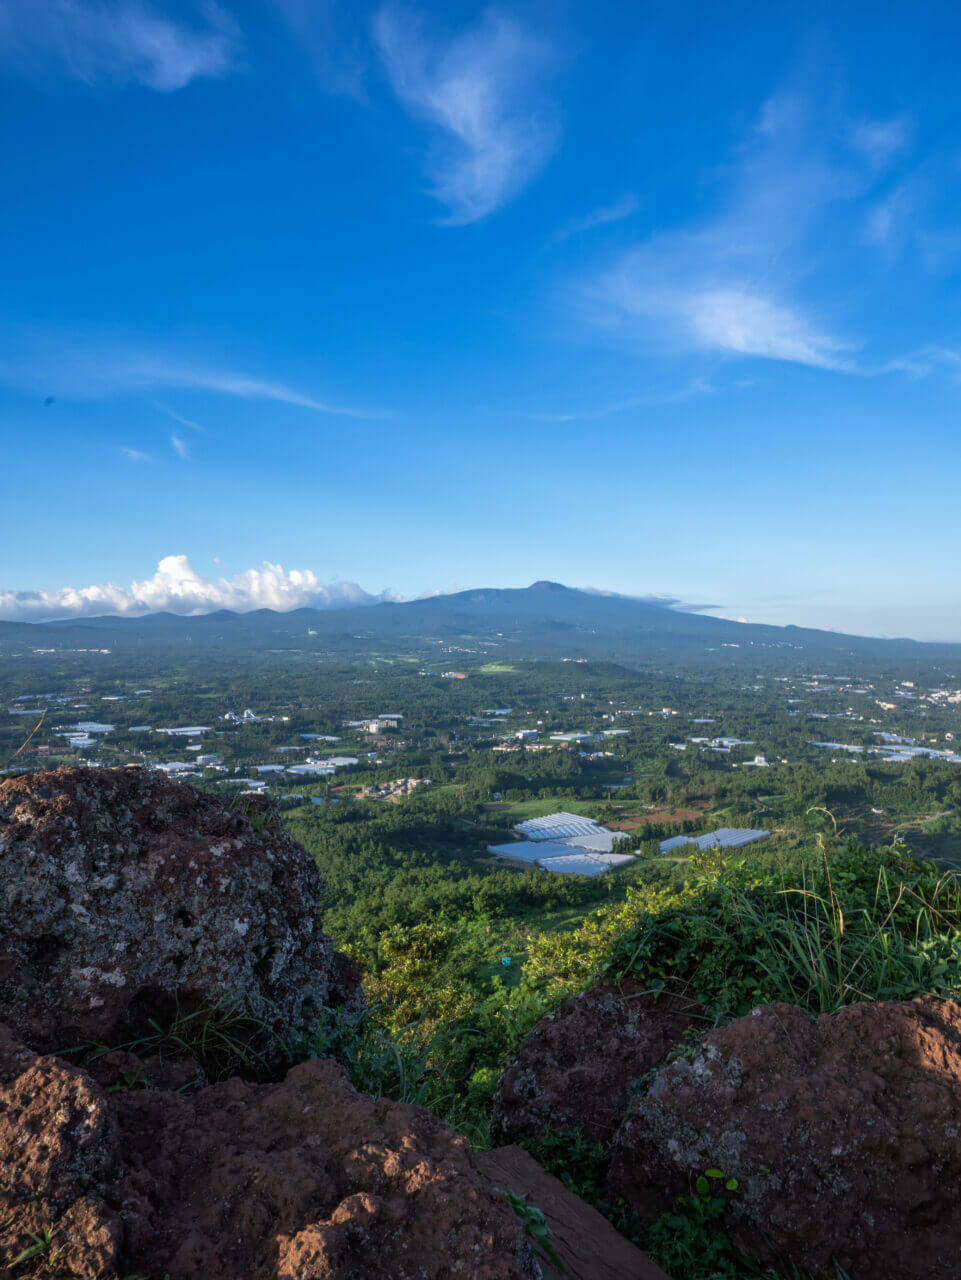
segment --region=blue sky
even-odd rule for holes
[[[5,170],[0,219],[0,400],[4,465],[0,617],[294,604],[529,582],[537,578],[716,605],[726,616],[961,641],[958,573],[961,374],[961,91],[956,80],[961,22],[950,4],[770,3],[418,5],[296,0],[165,4],[134,0],[7,0],[0,12],[0,122]]]

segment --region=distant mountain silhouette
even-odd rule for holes
[[[222,610],[192,618],[164,612],[136,618],[109,616],[35,623],[0,622],[0,646],[6,650],[42,647],[165,648],[189,645],[252,651],[317,649],[347,655],[377,648],[419,651],[432,640],[476,650],[478,645],[499,647],[507,657],[580,657],[626,661],[678,659],[733,662],[750,657],[752,661],[782,665],[793,659],[822,657],[842,662],[846,656],[961,662],[961,645],[936,645],[907,640],[885,640],[798,627],[740,623],[678,608],[667,602],[576,590],[551,581],[539,581],[526,588],[481,588],[400,603],[389,602],[329,610],[301,608],[286,613],[265,609],[240,614]]]

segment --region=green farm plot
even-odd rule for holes
[[[511,803],[507,811],[514,823],[562,811],[591,817],[598,809],[599,805],[597,801],[582,801],[567,797],[556,797],[539,798]]]
[[[484,664],[477,669],[479,674],[491,675],[496,674],[516,674],[519,670],[515,665],[505,662],[494,661]]]

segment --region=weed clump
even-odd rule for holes
[[[742,1016],[759,1004],[784,1000],[814,1013],[830,1013],[855,1002],[911,999],[927,993],[955,999],[961,994],[961,884],[956,873],[940,874],[931,864],[912,860],[901,846],[875,851],[851,844],[830,857],[822,844],[817,859],[802,863],[795,875],[757,879],[741,864],[715,857],[703,868],[697,889],[687,900],[659,912],[647,912],[616,943],[602,970],[611,979],[630,974],[653,989],[690,992],[723,1019]]]

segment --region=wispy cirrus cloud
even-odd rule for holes
[[[170,439],[170,444],[173,449],[181,459],[186,460],[189,456],[189,447],[186,441],[181,437],[175,434],[171,434]]]
[[[600,207],[581,217],[572,220],[556,231],[552,238],[555,242],[596,229],[597,227],[621,221],[630,217],[639,209],[640,203],[635,195],[628,193],[612,204]]]
[[[330,608],[372,603],[395,598],[388,593],[373,596],[353,582],[323,583],[312,570],[286,570],[279,564],[266,561],[231,578],[208,579],[195,571],[186,555],[170,555],[161,559],[153,576],[124,586],[108,582],[78,588],[70,587],[32,591],[0,590],[0,620],[35,621],[108,614],[135,616],[163,610],[186,616],[199,615],[223,608],[242,612],[267,607],[281,611],[303,607]]]
[[[373,37],[395,95],[413,117],[424,121],[436,131],[428,166],[432,183],[431,194],[449,208],[448,224],[458,225],[474,222],[493,212],[515,196],[545,164],[559,136],[556,113],[539,88],[539,79],[551,53],[546,41],[531,35],[513,16],[488,8],[475,28],[447,39],[427,33],[423,19],[411,10],[391,2],[378,11],[372,25]]]
[[[883,254],[889,265],[904,260],[916,261],[925,272],[939,277],[956,271],[961,256],[961,235],[953,189],[945,180],[945,171],[950,172],[950,164],[942,154],[928,157],[888,186],[870,203],[864,220],[863,241]]]
[[[366,38],[366,25],[359,5],[346,3],[341,0],[272,0],[290,31],[295,37],[298,45],[308,56],[324,89],[331,94],[342,94],[362,100],[366,98],[364,81],[370,56],[369,44]]]
[[[140,450],[126,446],[120,446],[119,453],[129,461],[139,463],[151,461],[150,455]]]
[[[861,145],[856,151],[848,138],[825,140],[817,131],[803,98],[787,95],[769,100],[722,180],[727,194],[717,214],[699,224],[657,233],[598,268],[578,289],[583,315],[595,326],[608,329],[649,350],[665,349],[784,361],[841,372],[860,372],[854,359],[859,341],[839,333],[806,288],[816,257],[809,247],[813,232],[822,232],[828,212],[864,194],[875,177],[877,157],[901,144],[899,132],[890,123],[871,132],[868,122],[861,122]],[[870,149],[870,163],[862,157]]]
[[[882,368],[881,372],[900,372],[914,379],[926,378],[939,369],[947,371],[956,381],[961,381],[961,350],[938,344],[930,344],[916,351],[890,361]]]
[[[887,118],[876,118],[862,117],[852,123],[847,134],[852,146],[867,156],[876,167],[882,168],[896,155],[908,146],[914,133],[913,120],[905,114]]]
[[[575,421],[593,421],[635,410],[682,403],[699,396],[712,394],[717,388],[707,379],[695,378],[685,386],[659,391],[652,391],[644,394],[582,408],[557,411],[538,411],[527,414],[533,420],[551,424],[559,424]]]
[[[873,204],[867,214],[864,230],[864,239],[866,243],[893,253],[900,251],[907,236],[917,230],[917,218],[920,202],[920,189],[916,179],[910,178],[896,185]]]
[[[286,383],[167,354],[75,338],[63,339],[44,333],[31,340],[8,343],[0,362],[0,382],[45,393],[52,390],[61,398],[97,399],[135,393],[152,393],[172,389],[207,392],[249,400],[259,400],[290,405],[325,414],[361,419],[384,418],[382,411],[328,401]],[[197,423],[154,401],[155,406],[176,422],[195,430],[204,429]]]
[[[198,433],[205,433],[206,429],[203,425],[173,410],[166,405],[158,402],[155,407],[174,422],[180,425]]]
[[[200,6],[194,23],[185,21],[141,0],[6,0],[0,7],[0,60],[22,73],[44,77],[55,73],[89,84],[138,84],[164,93],[181,89],[198,77],[222,77],[235,66],[240,46],[240,31],[230,15],[210,0]]]
[[[147,357],[134,360],[117,370],[119,378],[130,386],[156,387],[162,386],[211,391],[246,399],[275,401],[328,414],[358,418],[372,418],[384,416],[377,411],[338,404],[319,399],[284,383],[232,371],[208,368]]]

